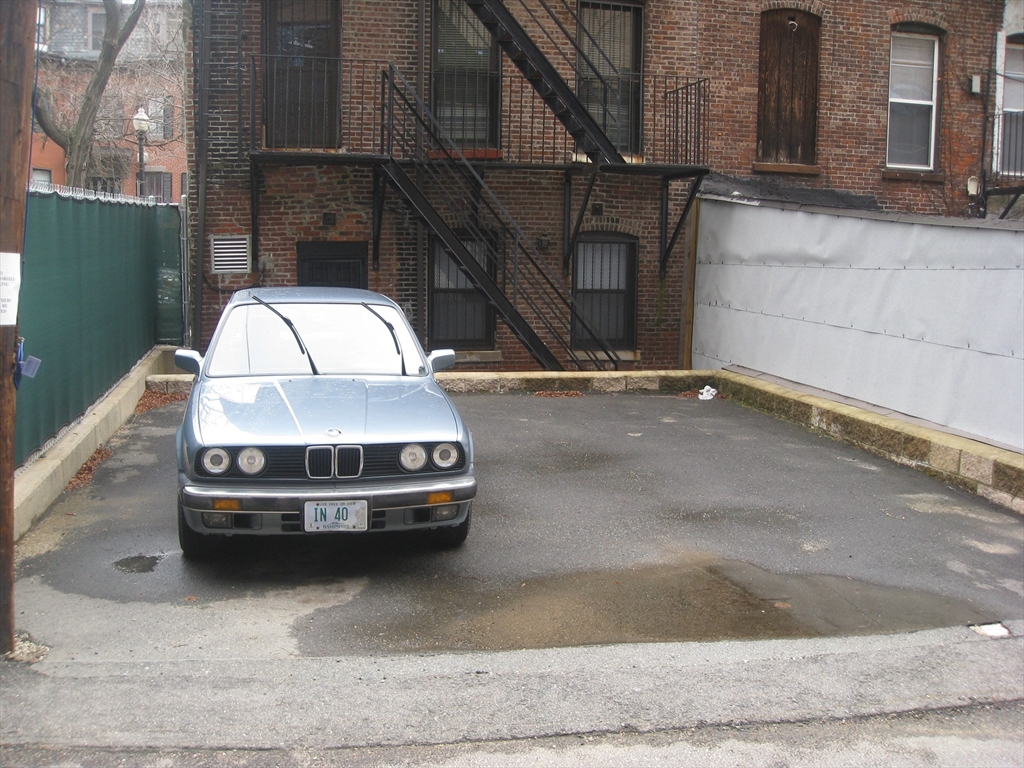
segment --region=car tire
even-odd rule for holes
[[[466,518],[463,522],[455,526],[437,528],[432,531],[434,544],[439,548],[448,549],[456,548],[460,546],[466,541],[470,527],[472,511],[472,505],[470,505]]]
[[[186,521],[182,505],[179,501],[178,508],[178,532],[179,544],[185,559],[193,561],[199,561],[207,559],[216,553],[222,544],[222,536],[198,533],[191,528]]]

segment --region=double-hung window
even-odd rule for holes
[[[600,338],[613,349],[624,350],[636,349],[635,311],[636,301],[636,262],[637,244],[634,238],[609,233],[588,235],[577,242],[573,286],[574,305],[583,323],[576,319],[573,325],[573,345],[579,349],[592,349],[601,347],[595,336]]]
[[[157,202],[168,203],[173,202],[172,178],[172,174],[161,170],[151,171],[147,170],[145,176],[145,189],[142,191],[145,197],[154,197]]]
[[[577,93],[582,102],[620,152],[636,154],[641,151],[643,5],[632,2],[580,2],[578,35],[580,47],[577,65]]]
[[[434,24],[435,52],[433,66],[433,108],[446,132],[463,149],[497,148],[499,133],[500,75],[498,43],[463,0],[437,0],[434,6]]]
[[[106,31],[106,14],[104,11],[90,10],[89,15],[89,19],[90,49],[94,51],[101,51]]]
[[[938,97],[939,41],[938,35],[894,32],[891,39],[887,157],[887,167],[928,171],[935,168]]]

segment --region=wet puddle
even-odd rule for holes
[[[435,582],[406,595],[410,610],[399,618],[349,623],[340,615],[333,616],[334,630],[363,648],[393,652],[516,649],[641,642],[790,638],[894,633],[999,620],[968,602],[927,593],[881,586],[843,577],[816,575],[778,575],[744,563],[697,556],[683,562],[636,567],[627,570],[569,574],[528,581],[501,590],[471,581],[445,588]]]
[[[114,567],[121,571],[128,573],[148,573],[153,571],[161,558],[158,556],[146,556],[141,554],[124,558],[115,562]]]

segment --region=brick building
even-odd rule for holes
[[[185,189],[187,172],[184,133],[184,77],[185,67],[182,0],[148,0],[136,27],[117,58],[102,99],[95,126],[91,162],[86,186],[97,191],[135,195],[140,192],[164,202],[177,202]],[[81,101],[98,59],[107,23],[103,0],[41,0],[37,18],[37,42],[40,96],[60,128],[70,127],[80,109]],[[32,179],[64,186],[66,158],[62,149],[36,125],[33,136]],[[145,185],[140,191],[138,139],[131,120],[141,106],[151,122],[145,140]],[[131,6],[123,5],[122,15],[127,15]]]
[[[994,102],[1008,91],[997,83],[997,61],[1015,61],[1013,9],[1020,0],[781,2],[777,0],[393,0],[192,0],[188,157],[194,183],[190,210],[194,344],[204,348],[230,292],[249,285],[353,285],[383,292],[399,301],[428,348],[455,347],[463,367],[520,369],[534,367],[675,368],[689,364],[692,204],[701,190],[924,214],[980,215],[990,181],[1019,178],[1019,149],[996,149],[996,137],[1019,130],[996,125]]]

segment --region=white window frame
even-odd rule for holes
[[[100,47],[94,47],[93,43],[95,38],[94,26],[96,17],[101,15],[104,19],[104,35],[106,30],[106,22],[107,22],[105,9],[101,8],[90,8],[88,12],[88,33],[87,50],[96,51],[100,51],[102,47],[102,35],[101,38]]]
[[[892,31],[890,42],[890,62],[886,148],[886,168],[922,171],[931,171],[935,170],[938,109],[938,88],[940,40],[939,35]],[[893,46],[897,38],[912,38],[932,41],[933,50],[932,61],[932,86],[930,101],[896,98],[892,96],[892,78]],[[929,130],[928,163],[924,165],[903,164],[890,162],[890,136],[892,125],[892,104],[907,104],[928,105],[931,110],[931,116]]]
[[[36,33],[36,50],[46,52],[49,48],[48,44],[49,34],[49,18],[48,9],[40,6],[37,10]]]
[[[996,103],[998,107],[997,112],[1000,118],[993,127],[993,139],[992,170],[996,174],[1006,176],[1017,176],[1018,174],[1002,170],[1004,129],[1003,117],[1007,112],[1014,113],[1022,111],[1017,109],[1007,110],[1005,104],[1006,97],[1005,90],[1005,76],[1009,74],[1006,69],[1007,53],[1010,48],[1024,48],[1024,43],[1007,41],[1008,35],[1001,33],[997,53],[996,70],[998,74],[996,78]]]

